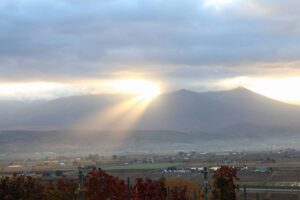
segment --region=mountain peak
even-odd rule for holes
[[[180,89],[176,91],[173,92],[175,93],[194,93],[196,92],[186,89],[182,88],[184,89]]]
[[[223,90],[223,92],[249,92],[253,93],[253,91],[249,90],[249,89],[242,86],[237,87],[232,89],[227,90]]]
[[[191,95],[199,95],[199,93],[197,93],[197,92],[186,89],[181,89],[177,90],[171,93],[171,94],[176,95],[182,96]]]
[[[239,86],[241,87],[234,88],[230,90],[226,90],[220,91],[218,92],[225,93],[223,92],[227,93],[232,94],[249,95],[257,95],[262,96],[253,91],[248,89],[248,88],[243,87]]]
[[[240,86],[231,90],[232,91],[245,92],[249,92],[254,93],[252,91],[242,86]]]

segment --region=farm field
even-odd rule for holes
[[[116,170],[149,170],[160,169],[164,169],[170,167],[175,167],[181,164],[179,163],[139,163],[133,163],[135,164],[121,165],[115,165],[109,166],[105,166],[102,168],[109,171]]]

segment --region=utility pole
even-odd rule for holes
[[[83,174],[82,170],[79,170],[79,198],[80,200],[84,200],[83,189]]]
[[[246,185],[244,185],[244,192],[243,190],[244,194],[244,200],[247,200],[247,192]]]
[[[204,167],[203,171],[202,172],[204,176],[204,200],[208,200],[208,171],[207,167]]]
[[[127,200],[130,200],[131,196],[131,194],[130,191],[131,193],[130,188],[131,190],[130,185],[130,179],[128,176],[127,181]]]

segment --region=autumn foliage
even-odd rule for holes
[[[202,189],[197,182],[189,180],[181,179],[175,179],[167,178],[169,179],[165,179],[164,181],[168,189],[172,191],[176,194],[173,196],[181,196],[181,198],[188,199],[194,199],[196,196],[196,199],[201,199],[202,195],[203,197],[203,193]],[[179,191],[182,192],[184,192],[184,194],[178,195]]]
[[[125,181],[117,177],[112,176],[100,169],[94,169],[83,178],[83,193],[86,200],[163,200],[190,200],[196,198],[198,200],[203,199],[203,194],[202,190],[197,183],[192,181],[179,179],[164,179],[158,180],[142,179],[138,178],[129,186]],[[18,176],[15,175],[11,177],[4,177],[0,178],[0,200],[77,200],[79,196],[79,192],[78,181],[65,180],[53,181],[49,181],[45,182],[40,179],[22,175]],[[218,170],[216,171],[213,177],[212,192],[212,200],[236,200],[236,193],[237,186],[236,182],[238,179],[236,175],[236,170],[231,167],[223,166]]]
[[[236,193],[237,188],[238,190],[238,186],[235,182],[239,180],[236,174],[236,169],[232,167],[226,166],[222,166],[221,168],[216,171],[213,177],[213,191],[212,189],[213,200],[237,200]]]
[[[102,170],[96,170],[96,169],[87,174],[86,181],[85,180],[84,187],[85,188],[84,192],[87,199],[92,200],[107,199],[122,200],[126,199],[127,193],[127,188],[125,182],[116,177],[111,176],[106,173]]]
[[[72,181],[64,182],[65,181],[51,182],[43,183],[39,178],[33,178],[29,176],[18,176],[14,175],[14,176],[10,178],[8,177],[4,177],[0,179],[0,200],[20,200],[18,199],[27,200],[42,200],[40,199],[47,200],[74,200],[78,198],[76,193],[78,186],[78,184]]]
[[[131,200],[166,200],[168,195],[167,192],[167,190],[164,183],[160,180],[159,181],[155,181],[148,179],[144,180],[140,178],[138,178],[133,186],[131,190],[132,192]]]
[[[94,169],[84,177],[83,190],[85,200],[128,200],[128,196],[130,200],[189,200],[186,187],[173,187],[168,190],[164,181],[163,180],[137,179],[135,181],[132,185],[128,186],[125,181],[116,177],[110,175],[100,169]],[[77,200],[79,196],[79,191],[78,182],[72,181],[65,181],[61,180],[53,182],[45,182],[38,178],[34,178],[29,176],[18,176],[14,175],[13,177],[4,177],[0,178],[0,200],[73,200]]]

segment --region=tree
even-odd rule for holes
[[[237,200],[236,193],[235,193],[238,186],[236,183],[239,179],[236,174],[236,169],[232,167],[226,166],[221,166],[221,168],[216,171],[213,177],[213,188],[212,192],[213,200]]]
[[[114,177],[108,174],[102,170],[100,169],[93,169],[92,171],[88,173],[84,186],[85,190],[85,195],[88,200],[97,200],[101,199],[106,200],[111,199],[118,200],[122,200],[126,199],[127,195],[127,187],[124,181],[118,178],[119,177]]]
[[[134,200],[167,200],[167,190],[165,185],[163,181],[161,180],[152,180],[148,179],[144,180],[140,178],[137,178],[135,183],[132,187],[131,194],[132,194],[131,199]]]

